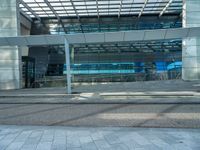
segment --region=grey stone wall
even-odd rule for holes
[[[21,55],[19,50],[18,47],[14,46],[1,46],[0,49],[0,89],[16,89],[21,88]],[[19,13],[17,8],[18,4],[17,0],[1,0],[0,3],[0,36],[3,37],[11,36],[15,36],[19,35]]]
[[[193,38],[188,38],[183,40],[183,45],[182,43],[183,48],[182,57],[183,64],[182,75],[183,80],[199,80],[200,78],[200,37],[191,37]],[[200,27],[200,0],[183,0],[183,27]]]

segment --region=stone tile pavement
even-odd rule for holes
[[[200,150],[200,129],[189,129],[155,128],[139,128],[105,127],[71,127],[49,126],[20,126],[0,125],[0,150]]]

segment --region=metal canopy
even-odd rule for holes
[[[110,15],[119,17],[123,15],[132,15],[140,17],[141,15],[146,14],[152,14],[156,15],[161,16],[165,14],[175,13],[180,14],[182,10],[182,0],[21,0],[20,7],[21,10],[26,14],[33,18],[46,17],[57,17],[55,18],[64,17],[74,17],[78,18],[83,16],[85,17],[89,17],[93,16],[98,18],[102,16],[110,16]]]
[[[8,37],[0,37],[0,46],[16,46],[47,45],[51,45],[64,44],[64,40],[67,39],[68,43],[71,44],[77,44],[98,43],[105,43],[118,42],[139,41],[157,40],[178,39],[190,37],[200,36],[200,27],[194,27],[190,28],[185,28],[169,29],[147,30],[124,31],[122,32],[115,32],[93,33],[84,33],[76,34],[54,35],[32,35],[28,36]]]

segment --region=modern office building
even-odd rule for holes
[[[48,76],[64,76],[66,73],[65,48],[63,44],[45,45],[36,44],[25,46],[11,46],[15,39],[14,37],[28,35],[82,35],[87,38],[85,34],[89,33],[93,34],[94,41],[101,36],[111,42],[90,42],[70,44],[69,48],[70,65],[71,71],[70,71],[72,82],[127,82],[157,80],[183,79],[188,81],[200,79],[200,37],[196,36],[188,37],[189,31],[183,33],[182,28],[189,28],[200,27],[200,0],[1,0],[0,7],[0,35],[1,39],[0,54],[0,89],[16,89],[37,86],[36,84]],[[123,32],[133,32],[138,34],[138,40],[124,40],[127,37],[118,37]],[[175,29],[170,31],[175,33],[177,38],[165,38],[167,29]],[[120,42],[116,42],[117,37],[125,41]],[[140,32],[144,34],[142,40]],[[37,44],[37,37],[33,36]],[[10,37],[9,41],[6,37]],[[77,42],[80,39],[76,38]],[[164,37],[159,39],[158,37]]]

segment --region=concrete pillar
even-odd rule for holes
[[[71,78],[70,63],[70,55],[69,44],[66,38],[65,40],[65,50],[66,64],[66,73],[67,77],[66,75],[67,83],[67,93],[70,94],[71,94]]]
[[[182,73],[182,79],[185,80],[191,81],[194,80],[199,80],[200,78],[200,37],[191,37],[193,38],[189,38],[183,39],[183,41],[182,48],[183,46],[182,57],[183,64]],[[200,27],[200,0],[183,0],[183,27]]]
[[[3,89],[17,89],[21,88],[21,55],[19,50],[17,46],[0,46],[0,90]],[[18,36],[19,34],[19,13],[18,4],[17,0],[1,0],[0,5],[0,35],[1,37],[14,36]]]
[[[74,51],[75,53],[74,46],[69,47],[71,48],[70,53],[70,64],[73,64],[71,65],[75,64],[74,55],[75,57]],[[74,80],[74,76],[75,75],[71,74],[71,79],[73,83]],[[71,68],[71,70],[72,70],[72,69]]]

